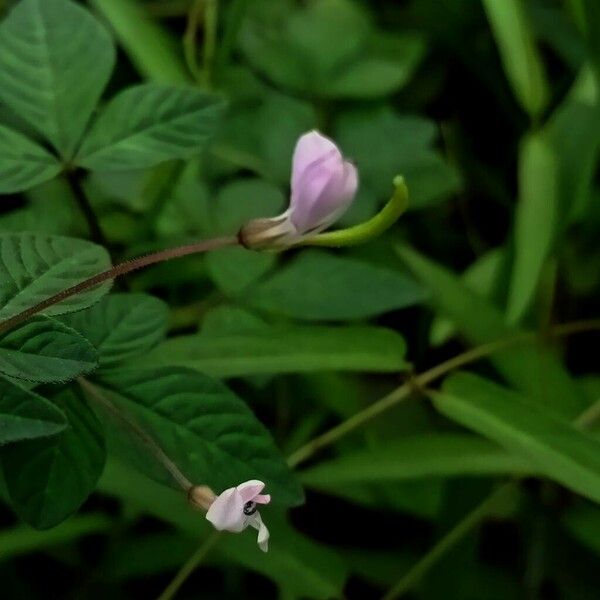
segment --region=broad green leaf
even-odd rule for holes
[[[424,298],[423,290],[410,278],[398,272],[350,258],[338,256],[318,250],[306,250],[297,255],[291,262],[266,279],[246,290],[244,294],[244,301],[252,307],[303,320],[342,320],[366,318],[420,303]]]
[[[341,370],[346,371],[391,372],[401,371],[409,368],[404,358],[406,349],[403,338],[391,330],[375,327],[306,327],[264,326],[259,329],[218,333],[203,333],[171,338],[161,344],[142,361],[143,366],[175,365],[188,367],[216,377],[234,377],[268,373],[268,374]]]
[[[87,241],[51,235],[31,233],[1,233],[0,238],[0,320],[4,320],[21,312],[65,289],[110,268],[110,257],[105,249]],[[82,309],[94,303],[107,292],[111,284],[108,282],[69,298],[44,310],[44,315],[57,315]]]
[[[432,303],[442,315],[450,319],[461,333],[473,344],[482,344],[518,335],[522,332],[505,324],[503,314],[486,300],[471,291],[452,273],[408,247],[400,247],[398,251],[402,259],[416,276],[429,290]],[[546,409],[574,419],[585,407],[585,401],[578,387],[552,350],[531,341],[512,345],[491,354],[489,359],[507,381],[524,392]]]
[[[104,441],[100,425],[93,413],[80,397],[69,391],[65,391],[54,400],[64,410],[68,418],[69,427],[59,434],[48,439],[24,441],[1,448],[0,457],[12,507],[21,518],[37,529],[47,529],[60,523],[79,508],[94,489],[104,467],[105,456]]]
[[[20,133],[0,125],[0,194],[5,194],[17,192],[30,188],[54,177],[60,172],[61,166],[55,157]]]
[[[145,354],[163,339],[166,335],[168,320],[168,307],[160,300],[151,296],[135,293],[107,295],[94,305],[86,310],[71,314],[62,318],[62,321],[86,337],[98,351],[99,364],[101,368],[110,367]]]
[[[0,446],[12,442],[53,435],[59,433],[67,427],[67,420],[63,412],[50,402],[38,394],[27,390],[19,384],[0,377]]]
[[[212,552],[220,559],[235,563],[246,569],[262,574],[300,597],[328,600],[341,597],[347,571],[339,553],[315,542],[297,532],[270,506],[260,510],[262,515],[270,530],[270,550],[266,555],[257,550],[255,532],[247,531],[241,534],[223,536]],[[126,501],[146,513],[172,524],[192,537],[197,543],[211,534],[211,527],[202,514],[186,506],[183,494],[159,485],[121,463],[109,462],[99,485],[101,491]]]
[[[101,389],[119,409],[133,415],[189,480],[198,484],[206,484],[219,491],[251,479],[260,479],[266,483],[276,504],[293,505],[302,501],[302,491],[277,449],[269,433],[242,401],[221,383],[194,371],[177,368],[124,370],[104,374],[100,382]],[[155,467],[150,475],[157,476]],[[138,458],[138,467],[144,462]],[[133,459],[129,454],[124,459]]]
[[[432,396],[435,407],[446,416],[504,446],[507,450],[528,460],[539,469],[543,475],[588,498],[600,503],[600,441],[588,434],[578,430],[569,421],[557,417],[537,404],[530,402],[527,398],[480,377],[465,373],[457,373],[444,382],[443,391]]]
[[[144,168],[172,159],[188,159],[200,153],[204,145],[213,133],[223,110],[223,103],[218,97],[204,93],[191,87],[179,87],[148,83],[131,87],[120,93],[108,103],[95,122],[86,137],[76,159],[78,165],[94,170],[126,170]]]
[[[526,11],[524,0],[482,0],[489,21],[494,35],[507,77],[512,85],[515,96],[528,113],[533,116],[539,115],[544,109],[548,100],[548,86],[545,75],[543,65],[534,41]]]
[[[44,383],[63,382],[90,371],[96,367],[98,358],[97,352],[88,340],[74,330],[53,319],[42,317],[26,323],[0,337],[0,372],[11,377],[28,381]]]
[[[108,21],[117,39],[134,66],[143,77],[157,82],[173,84],[184,84],[190,82],[190,76],[183,62],[177,40],[169,35],[166,29],[152,19],[140,0],[90,0],[90,4]]]
[[[412,435],[382,444],[378,447],[346,453],[334,459],[320,463],[316,466],[302,472],[301,477],[304,484],[318,489],[329,490],[339,485],[377,483],[435,477],[484,476],[507,474],[528,474],[538,471],[531,463],[481,438],[472,435],[439,433],[428,433],[420,435]]]
[[[74,152],[91,115],[110,76],[115,58],[115,51],[109,34],[89,12],[70,0],[20,0],[0,27],[0,99],[37,131],[48,139],[65,158],[69,159]]]
[[[434,145],[437,134],[436,127],[432,121],[419,117],[396,114],[388,105],[375,108],[363,108],[350,110],[342,113],[335,122],[335,135],[346,155],[353,158],[360,167],[361,184],[355,206],[349,210],[357,213],[369,194],[374,197],[373,213],[376,209],[378,201],[387,200],[390,192],[390,183],[397,174],[403,174],[410,190],[409,210],[424,208],[447,197],[459,188],[460,180],[457,173],[435,150]]]
[[[17,556],[25,555],[77,541],[83,537],[107,533],[115,525],[113,520],[105,514],[100,513],[78,516],[51,530],[42,532],[34,530],[25,525],[18,525],[9,529],[5,529],[0,532],[0,546],[2,550],[1,560],[7,560]]]
[[[507,321],[514,324],[520,321],[534,299],[544,263],[549,254],[558,224],[558,215],[557,165],[553,149],[542,134],[530,134],[523,143],[519,161],[519,200],[516,212],[514,230],[515,255],[508,297],[507,314]]]

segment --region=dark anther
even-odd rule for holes
[[[252,515],[257,511],[257,507],[255,502],[251,501],[249,501],[245,503],[243,510],[244,514],[248,516]]]

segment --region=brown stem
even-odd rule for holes
[[[192,244],[167,249],[121,263],[105,271],[93,276],[58,293],[0,323],[0,334],[5,332],[24,322],[34,315],[57,303],[61,302],[70,297],[94,287],[106,281],[111,280],[147,266],[172,259],[213,250],[224,247],[237,245],[239,243],[236,236],[211,239]]]

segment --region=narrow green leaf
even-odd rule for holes
[[[0,338],[0,372],[11,377],[28,381],[44,383],[63,382],[96,368],[98,356],[95,349],[88,340],[71,328],[53,319],[42,317],[29,322],[8,333]]]
[[[191,78],[186,69],[177,40],[171,37],[164,28],[152,20],[148,12],[139,0],[90,0],[90,4],[107,20],[128,57],[143,77],[157,82],[173,84],[184,84],[189,82]]]
[[[188,367],[216,377],[234,377],[261,374],[325,371],[342,371],[395,372],[407,369],[409,365],[405,361],[405,343],[402,337],[393,331],[377,327],[275,327],[265,326],[261,329],[210,334],[205,332],[199,334],[174,337],[161,344],[140,363],[146,366],[174,365]]]
[[[6,319],[27,309],[61,291],[111,267],[109,255],[105,249],[90,242],[71,238],[33,233],[1,233],[0,238],[0,320]],[[56,315],[82,309],[94,303],[107,292],[111,284],[107,282],[52,306],[42,312],[46,315]]]
[[[113,371],[103,375],[99,385],[118,407],[138,420],[188,479],[197,484],[207,484],[218,492],[252,478],[265,481],[276,504],[293,505],[302,501],[302,490],[277,449],[269,433],[242,401],[222,384],[194,371],[176,368],[163,369],[136,369]],[[132,456],[132,444],[125,443],[129,449],[123,459],[137,460],[137,467],[156,459],[150,456],[143,458]],[[156,477],[156,463],[149,475]]]
[[[542,61],[538,53],[527,16],[523,0],[482,0],[485,9],[493,31],[506,74],[513,88],[515,95],[520,103],[531,116],[538,116],[544,109],[548,100],[548,86],[545,75]]]
[[[16,131],[0,125],[0,195],[22,191],[35,186],[56,176],[61,171],[61,166],[55,157],[38,145]]]
[[[502,445],[511,452],[521,456],[538,467],[545,476],[590,499],[600,502],[600,442],[590,435],[578,430],[568,421],[554,416],[542,407],[531,402],[525,397],[475,375],[459,372],[445,381],[442,393],[434,393],[432,397],[435,407],[446,416]]]
[[[93,306],[86,310],[73,313],[60,319],[65,323],[83,335],[97,349],[100,367],[110,367],[146,353],[162,340],[166,335],[168,320],[168,306],[158,299],[144,294],[130,293],[128,294],[113,294],[106,296]]]
[[[69,0],[21,0],[9,14],[0,27],[0,99],[48,140],[67,158],[71,157],[108,80],[114,64],[115,52],[109,34],[87,10]]]
[[[557,164],[552,148],[542,134],[530,134],[523,143],[519,161],[519,198],[515,220],[515,255],[508,297],[507,316],[508,323],[517,323],[523,316],[534,299],[544,263],[549,254],[558,224],[558,215]]]
[[[420,303],[424,298],[423,290],[410,278],[398,272],[350,258],[338,256],[323,251],[312,250],[302,252],[290,263],[270,277],[245,291],[244,300],[249,306],[294,318],[308,320],[342,320],[366,318]]]
[[[471,291],[455,275],[408,247],[400,247],[398,251],[402,259],[410,268],[418,279],[429,289],[431,301],[441,314],[449,318],[463,335],[473,344],[482,344],[523,333],[506,325],[503,314],[486,300]],[[549,410],[573,419],[586,407],[585,400],[576,384],[552,350],[532,342],[513,345],[505,350],[500,350],[490,355],[489,359],[507,381],[527,394]]]
[[[177,87],[148,83],[126,89],[109,102],[96,121],[84,141],[76,160],[78,165],[95,170],[124,170],[144,168],[172,159],[188,159],[199,153],[214,131],[223,109],[223,103],[218,97],[204,93],[191,87]]]
[[[100,425],[95,416],[82,399],[69,390],[54,399],[64,409],[69,421],[69,428],[49,439],[25,441],[2,448],[0,455],[6,484],[13,509],[24,520],[37,529],[46,529],[57,525],[78,509],[94,489],[103,469],[105,458],[104,442]]]
[[[35,393],[27,390],[18,384],[0,377],[0,445],[16,441],[54,435],[64,430],[67,425],[65,414],[49,401]]]
[[[411,435],[383,444],[379,447],[366,449],[347,453],[302,472],[301,479],[304,484],[324,490],[330,490],[340,485],[389,482],[433,477],[482,476],[513,474],[530,474],[537,471],[537,467],[525,460],[484,439],[472,435],[440,433],[429,433],[421,435]]]

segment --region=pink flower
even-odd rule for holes
[[[293,245],[324,230],[335,222],[348,208],[355,197],[358,186],[358,175],[356,167],[349,161],[345,159],[334,142],[317,131],[313,130],[301,136],[296,145],[293,158],[291,182],[291,199],[289,209],[280,216],[269,219],[257,219],[244,226],[240,232],[240,240],[245,246],[253,249],[268,248],[281,248]]]
[[[266,526],[262,521],[260,514],[257,509],[257,505],[270,503],[271,496],[260,494],[266,485],[262,482],[257,480],[251,480],[226,490],[217,496],[209,508],[206,517],[218,531],[240,532],[251,526],[259,531],[257,541],[260,549],[266,552],[268,548],[269,532]]]

